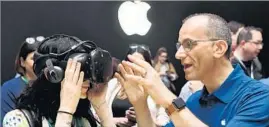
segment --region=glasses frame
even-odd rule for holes
[[[192,50],[195,44],[196,46],[198,42],[204,42],[213,41],[224,40],[222,39],[216,39],[212,38],[214,39],[200,40],[190,40],[183,42],[183,45],[181,42],[177,42],[176,45],[176,49],[179,50],[182,45],[184,50],[184,51],[188,52]],[[184,43],[185,45],[187,42],[187,46],[184,47]]]

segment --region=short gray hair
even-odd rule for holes
[[[191,15],[186,18],[183,20],[183,24],[188,20],[194,17],[199,16],[203,16],[208,18],[207,31],[207,35],[209,39],[216,39],[225,40],[228,46],[228,48],[225,54],[228,59],[230,57],[231,49],[231,45],[232,41],[231,36],[231,31],[228,26],[228,23],[221,17],[217,15],[208,13],[197,13],[192,15]]]

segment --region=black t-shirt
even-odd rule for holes
[[[113,116],[116,117],[125,117],[125,113],[127,109],[128,110],[131,106],[132,108],[132,104],[129,102],[128,98],[127,98],[123,100],[121,100],[116,97],[113,102],[112,104],[112,108]]]

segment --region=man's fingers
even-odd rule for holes
[[[126,80],[132,81],[136,83],[134,84],[138,84],[142,85],[146,84],[146,79],[142,78],[144,77],[132,75],[126,74],[125,78],[126,76]]]
[[[147,62],[144,60],[140,59],[133,55],[129,55],[127,56],[129,60],[137,65],[138,65],[146,69],[147,68],[151,67],[151,65]]]
[[[133,70],[136,74],[137,75],[143,75],[143,77],[146,72],[146,70],[144,68],[137,65],[133,63],[126,61],[127,62],[123,61],[123,63],[126,67],[127,66]]]
[[[126,71],[122,64],[120,64],[118,65],[120,72],[120,73],[125,79],[124,75],[128,73]]]
[[[134,75],[134,73],[132,69],[127,65],[125,61],[123,61],[122,64],[125,69],[128,75],[129,74]]]
[[[124,84],[123,86],[124,82],[124,80],[120,74],[116,72],[114,76],[115,76],[120,83],[123,88],[124,88]]]

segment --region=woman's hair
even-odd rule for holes
[[[164,47],[162,47],[158,49],[154,58],[154,64],[157,64],[159,59],[159,56],[163,53],[168,53],[166,48]],[[167,59],[168,64],[169,62],[168,57]]]
[[[44,39],[44,37],[42,36],[35,36],[33,37],[29,37],[25,39],[21,45],[21,46],[15,60],[15,68],[16,72],[23,76],[24,74],[25,76],[25,69],[21,64],[21,59],[22,57],[25,61],[28,55],[29,54],[33,52],[37,49],[39,45]]]
[[[42,126],[42,117],[44,117],[48,120],[52,120],[54,124],[56,121],[57,112],[59,108],[60,104],[60,97],[61,83],[52,83],[47,80],[44,73],[39,73],[41,74],[37,74],[37,80],[33,81],[31,85],[27,86],[18,99],[17,106],[18,109],[25,109],[34,112],[34,120],[35,126]],[[68,50],[73,46],[81,42],[72,38],[74,37],[66,35],[59,35],[55,35],[45,39],[40,45],[37,51],[43,54],[55,53],[57,54],[62,53]],[[92,126],[96,126],[95,120],[90,110],[90,103],[88,99],[80,99],[80,100],[75,113],[74,112],[74,117],[83,117],[87,119]],[[85,52],[86,50],[83,46],[77,48],[72,52]],[[73,118],[72,126],[76,124]],[[68,56],[64,56],[61,58],[56,59],[63,59]]]
[[[129,47],[125,60],[129,61],[127,56],[130,54],[132,54],[136,52],[137,52],[143,55],[144,58],[146,62],[150,63],[151,66],[152,64],[151,57],[151,53],[149,47],[145,45],[134,44],[130,44],[132,45],[129,45]]]

